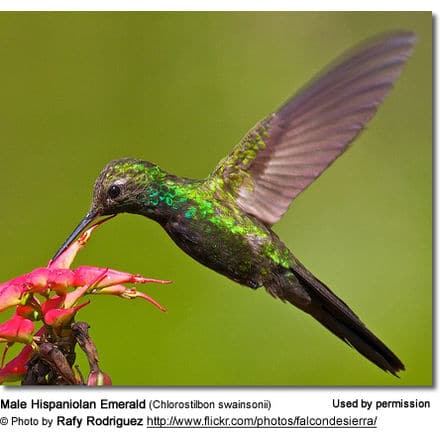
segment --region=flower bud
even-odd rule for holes
[[[111,386],[112,382],[110,376],[104,372],[100,370],[96,371],[94,371],[90,372],[90,373],[87,380],[87,386]]]

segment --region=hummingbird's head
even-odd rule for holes
[[[76,238],[81,233],[95,221],[99,217],[106,215],[115,215],[119,213],[126,212],[138,213],[141,209],[145,193],[151,185],[155,184],[166,175],[159,167],[149,162],[128,158],[113,161],[107,164],[98,177],[95,183],[92,203],[88,212],[69,236],[65,242],[57,252],[52,259],[58,257]]]
[[[107,164],[100,174],[95,183],[92,205],[90,210],[95,216],[110,215],[126,212],[139,212],[140,197],[153,182],[152,171],[160,168],[149,162],[128,158],[115,160]]]

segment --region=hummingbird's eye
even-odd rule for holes
[[[120,195],[121,191],[121,190],[120,186],[112,184],[108,189],[107,193],[109,197],[109,198],[114,199],[118,197]]]

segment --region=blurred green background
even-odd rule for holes
[[[260,290],[254,293],[201,266],[179,250],[158,225],[139,216],[121,215],[98,230],[74,263],[110,267],[174,281],[170,286],[147,286],[143,289],[170,310],[164,315],[147,303],[97,296],[78,316],[91,324],[91,333],[98,347],[102,367],[118,385],[432,385],[432,56],[432,13],[0,13],[0,139],[2,190],[0,281],[45,265],[89,207],[94,181],[102,167],[112,159],[129,156],[153,161],[173,173],[202,179],[254,123],[272,111],[340,53],[372,35],[392,29],[411,29],[419,35],[416,50],[395,88],[356,144],[295,202],[275,230],[294,251],[298,258],[357,312],[367,325],[399,355],[407,367],[400,380],[379,370],[306,315]],[[87,370],[84,357],[79,357],[83,371]]]

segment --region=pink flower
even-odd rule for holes
[[[34,323],[29,319],[23,317],[15,313],[12,318],[0,325],[0,342],[9,342],[7,343],[19,342],[29,344],[32,342],[34,327]]]
[[[88,302],[82,304],[75,307],[67,308],[54,308],[47,311],[44,315],[44,322],[55,329],[65,326],[70,323],[73,319],[77,311],[90,303],[90,301],[86,301]]]
[[[14,382],[19,380],[23,377],[26,372],[27,368],[27,364],[31,357],[33,349],[31,345],[25,345],[19,354],[4,366],[3,367],[3,363],[7,348],[4,353],[2,359],[0,371],[0,384],[7,382]],[[45,332],[45,328],[41,327],[35,334],[36,337],[41,336]]]
[[[0,384],[3,384],[5,382],[14,382],[20,380],[25,374],[27,369],[26,365],[31,357],[32,351],[32,347],[29,345],[25,345],[25,346],[18,355],[9,362],[2,368],[0,368]]]
[[[5,283],[0,286],[0,312],[1,312],[9,308],[20,304],[21,298],[23,293],[21,287],[17,285],[9,283]]]
[[[7,353],[8,347],[14,343],[26,344],[20,354],[0,369],[0,382],[20,380],[26,372],[26,365],[30,358],[34,348],[44,341],[40,340],[50,334],[50,343],[56,347],[56,338],[71,331],[70,327],[80,309],[88,305],[90,301],[78,303],[84,296],[90,294],[100,294],[118,296],[124,299],[144,298],[162,311],[166,310],[159,303],[144,293],[138,292],[135,288],[125,286],[126,283],[135,284],[156,283],[165,284],[170,282],[150,278],[106,268],[90,266],[81,266],[75,269],[69,268],[79,250],[83,248],[90,238],[91,234],[103,220],[86,231],[60,255],[45,268],[39,268],[1,284],[0,285],[0,312],[9,308],[16,307],[15,314],[0,326],[0,343],[7,343],[3,354],[2,365]],[[111,378],[97,367],[93,367],[87,382],[91,385],[111,385]],[[37,320],[45,324],[38,332],[34,333]]]

